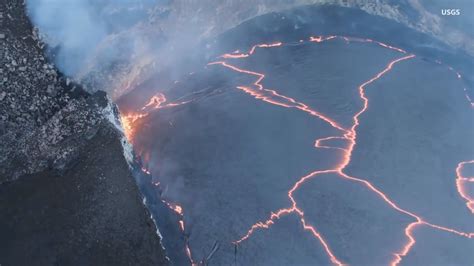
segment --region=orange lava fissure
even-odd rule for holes
[[[331,248],[322,234],[312,225],[307,222],[303,211],[299,206],[293,195],[306,181],[319,175],[330,173],[335,174],[344,179],[364,186],[370,190],[389,206],[395,210],[412,218],[414,221],[407,225],[404,230],[407,240],[399,249],[393,252],[393,258],[389,265],[396,265],[401,262],[403,257],[407,255],[416,242],[413,232],[419,226],[427,226],[433,229],[444,231],[468,238],[474,238],[474,233],[468,233],[430,223],[418,215],[399,206],[383,192],[368,181],[364,179],[348,175],[344,170],[351,161],[351,156],[357,141],[357,131],[360,116],[369,108],[369,101],[365,93],[367,87],[392,70],[395,65],[415,57],[404,50],[384,43],[368,39],[332,35],[330,36],[312,36],[307,40],[300,40],[298,44],[311,42],[320,43],[336,39],[342,39],[348,43],[357,42],[372,43],[397,52],[403,55],[389,62],[383,69],[368,80],[358,86],[359,97],[363,104],[362,108],[352,117],[352,124],[351,128],[345,128],[336,121],[328,116],[295,99],[281,94],[274,90],[265,88],[262,84],[265,74],[238,67],[226,61],[226,59],[238,59],[250,57],[259,49],[280,47],[286,45],[281,42],[254,45],[245,54],[238,51],[220,56],[218,61],[212,62],[207,65],[219,65],[236,72],[256,77],[255,82],[249,86],[240,85],[235,87],[258,100],[285,108],[297,109],[325,122],[339,131],[341,135],[315,139],[314,148],[334,149],[341,152],[341,157],[339,163],[331,169],[320,170],[314,171],[300,178],[287,193],[292,206],[272,212],[267,220],[257,222],[250,226],[249,230],[233,243],[237,245],[250,238],[255,231],[261,229],[268,229],[282,216],[293,214],[298,216],[305,231],[307,231],[319,241],[332,263],[338,265],[344,265]],[[178,106],[192,101],[173,103],[168,103],[164,94],[159,93],[154,96],[137,112],[122,116],[122,121],[126,136],[132,144],[136,129],[134,125],[136,121],[146,116],[153,110]],[[459,163],[455,171],[457,177],[455,183],[460,197],[464,199],[469,210],[474,214],[474,199],[468,195],[464,183],[474,182],[474,177],[466,177],[462,175],[462,169],[465,165],[474,163],[473,160]],[[183,208],[179,205],[170,203],[164,201],[166,205],[180,217],[179,224],[181,231],[185,233]],[[336,139],[347,141],[346,147],[340,147],[330,146],[327,142]],[[191,249],[186,239],[186,253],[192,265],[196,265],[191,254]],[[451,67],[447,67],[455,73],[459,80],[463,77]],[[466,97],[472,107],[474,105],[464,87]],[[143,170],[149,174],[149,170]]]

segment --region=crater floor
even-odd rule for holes
[[[344,264],[363,265],[435,263],[442,261],[465,265],[474,259],[469,251],[474,247],[472,206],[468,205],[470,159],[474,158],[472,107],[463,90],[463,83],[457,72],[445,65],[425,59],[377,41],[336,36],[314,36],[307,39],[286,43],[275,42],[251,47],[246,51],[237,51],[220,57],[169,90],[160,92],[142,109],[140,118],[134,118],[131,138],[135,148],[144,159],[162,199],[179,215],[188,257],[195,263],[209,258],[217,265],[275,265]]]

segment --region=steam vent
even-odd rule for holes
[[[0,266],[15,265],[298,265],[474,265],[474,70],[474,6],[467,0],[290,1],[240,0],[236,1],[144,0],[126,1],[52,0],[8,0],[0,4]]]

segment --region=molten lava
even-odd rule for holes
[[[160,93],[155,94],[157,95],[152,96],[148,102],[140,110],[140,112],[134,113],[130,113],[125,115],[121,115],[121,119],[125,135],[128,141],[133,144],[133,142],[137,128],[139,128],[137,124],[139,120],[148,116],[152,110],[175,107],[181,105],[191,102],[192,101],[185,101],[174,103],[170,103],[164,104],[167,100],[164,94]],[[184,219],[183,209],[180,205],[173,203],[168,202],[162,199],[162,202],[172,210],[174,211],[179,218],[179,227],[184,236],[186,233]],[[185,236],[185,248],[186,254],[190,261],[192,266],[198,264],[193,261],[191,250],[189,246],[188,238]],[[147,175],[151,175],[151,173],[145,166],[140,169]],[[157,187],[160,187],[160,182],[152,181],[151,184]],[[145,157],[145,162],[148,162],[149,160],[148,156]]]
[[[163,93],[158,93],[151,97],[148,102],[141,108],[139,112],[134,112],[126,114],[121,114],[121,120],[125,135],[128,141],[133,144],[133,140],[135,137],[135,133],[138,127],[136,123],[140,121],[139,120],[148,116],[152,110],[176,107],[190,102],[193,100],[163,104],[168,101]]]
[[[148,116],[148,113],[131,113],[133,114],[121,115],[122,128],[123,126],[125,136],[130,143],[133,143],[134,135],[137,128],[137,127],[135,123],[140,120],[140,119],[145,117]]]
[[[402,56],[388,63],[385,68],[363,83],[357,88],[359,97],[363,104],[362,108],[352,116],[352,124],[351,128],[345,128],[332,118],[313,109],[302,102],[281,94],[274,90],[265,88],[262,84],[265,74],[241,68],[229,63],[226,59],[232,60],[251,57],[258,49],[281,47],[287,45],[281,42],[254,45],[245,54],[237,50],[219,57],[221,61],[212,62],[208,65],[219,65],[236,72],[256,77],[252,85],[241,85],[236,88],[256,99],[285,108],[297,109],[325,122],[339,131],[341,135],[315,139],[314,148],[337,149],[342,154],[339,161],[332,169],[318,170],[314,171],[300,178],[290,189],[287,194],[291,204],[289,208],[283,208],[271,213],[269,219],[252,224],[249,230],[232,243],[238,245],[250,238],[257,229],[268,229],[282,216],[292,214],[297,215],[304,229],[317,239],[321,244],[331,262],[337,265],[344,264],[332,250],[324,236],[313,225],[309,224],[305,218],[304,212],[299,206],[293,195],[308,180],[322,174],[332,173],[349,182],[355,182],[369,189],[390,207],[404,215],[411,217],[413,221],[405,227],[404,231],[407,241],[398,250],[393,252],[393,258],[390,264],[395,265],[401,262],[402,258],[408,254],[416,242],[413,232],[418,226],[424,226],[452,233],[462,237],[473,238],[474,233],[468,233],[430,223],[418,215],[398,205],[386,194],[365,179],[351,176],[344,171],[351,161],[352,153],[357,142],[357,130],[360,116],[369,108],[369,100],[365,93],[368,86],[375,82],[399,64],[415,57],[404,50],[374,40],[340,36],[312,36],[307,40],[300,40],[295,43],[287,43],[293,45],[298,45],[311,42],[317,44],[327,41],[341,39],[348,43],[355,42],[373,43],[387,49],[399,52]],[[158,93],[149,100],[137,113],[122,115],[122,121],[128,140],[133,143],[137,122],[148,115],[153,110],[181,105],[192,101],[165,104],[167,100],[164,94]],[[460,162],[456,170],[456,186],[460,196],[465,200],[468,208],[474,213],[474,199],[469,195],[465,187],[466,183],[474,182],[474,178],[462,176],[462,172],[464,165],[474,163],[474,161]],[[179,227],[182,232],[186,236],[185,229],[183,208],[179,205],[163,201],[168,207],[174,211],[179,218]],[[193,260],[188,240],[185,236],[185,251],[192,264],[196,264]],[[342,147],[330,145],[336,140],[343,141]],[[466,97],[472,107],[474,104],[464,88]],[[448,68],[456,74],[457,79],[461,79],[461,75],[450,67]]]
[[[286,108],[296,108],[308,113],[326,122],[336,129],[343,132],[343,136],[332,136],[315,140],[315,148],[336,149],[342,151],[341,161],[333,168],[315,171],[300,178],[288,192],[288,196],[292,207],[280,209],[271,213],[268,220],[255,223],[242,237],[233,243],[237,245],[248,239],[258,229],[267,229],[283,216],[294,213],[299,216],[304,229],[311,232],[314,237],[321,243],[329,258],[335,265],[344,265],[331,249],[324,238],[315,227],[306,222],[303,210],[298,207],[296,200],[293,196],[294,192],[302,186],[308,179],[313,178],[321,174],[331,173],[336,174],[349,181],[356,182],[367,187],[389,206],[399,212],[411,217],[415,220],[405,228],[405,234],[409,241],[401,247],[400,251],[394,252],[394,257],[390,264],[397,265],[416,243],[413,232],[416,226],[424,225],[439,230],[445,231],[468,238],[474,237],[474,233],[467,233],[430,223],[415,214],[400,207],[385,194],[368,181],[360,178],[350,176],[343,171],[351,160],[352,152],[357,142],[357,128],[359,124],[359,117],[368,109],[369,101],[365,94],[366,87],[379,79],[393,68],[395,64],[416,57],[412,54],[403,56],[388,63],[384,69],[358,87],[359,96],[363,103],[361,110],[354,115],[352,127],[346,130],[334,120],[323,114],[292,98],[280,94],[274,90],[266,89],[261,83],[265,77],[264,74],[241,68],[224,61],[213,62],[209,65],[220,65],[237,72],[258,77],[252,86],[238,86],[237,88],[249,94],[258,100]],[[375,43],[385,48],[406,54],[404,50],[370,39],[361,39],[337,36],[312,36],[308,41],[318,43],[334,39],[340,38],[348,42],[353,41]],[[456,182],[459,193],[467,202],[467,206],[472,210],[474,202],[467,194],[461,183],[473,181],[473,179],[463,177],[460,173],[462,166],[466,163],[474,163],[470,161],[461,163],[456,170],[458,178]],[[273,44],[262,44],[254,45],[248,53],[226,54],[220,57],[227,59],[236,59],[248,57],[254,53],[257,48],[266,48],[277,47],[285,45],[280,42]],[[347,141],[347,147],[335,147],[323,144],[333,139],[341,139]],[[461,75],[450,68],[460,80]],[[469,96],[465,95],[471,103]]]
[[[456,185],[458,192],[462,198],[466,200],[466,205],[474,215],[474,198],[468,194],[467,190],[465,186],[466,183],[474,183],[474,177],[467,177],[463,176],[462,172],[463,168],[466,164],[474,164],[474,160],[470,160],[472,161],[467,161],[459,163],[456,169],[456,173],[457,177],[456,181]]]

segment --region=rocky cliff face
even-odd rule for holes
[[[100,91],[90,94],[61,74],[45,57],[43,50],[44,44],[39,40],[26,15],[23,1],[3,1],[0,5],[0,216],[0,265],[50,265],[55,264],[80,265],[101,265],[105,264],[122,265],[162,265],[167,263],[156,229],[145,207],[124,155],[122,134],[117,127],[118,114],[114,105],[110,102],[105,93]]]
[[[104,114],[107,101],[105,94],[100,92],[90,95],[64,77],[56,69],[44,56],[42,50],[43,45],[32,30],[28,20],[22,12],[23,8],[21,1],[14,1],[2,6],[2,40],[0,63],[0,84],[1,88],[0,97],[0,141],[2,145],[0,149],[0,183],[13,180],[24,174],[29,174],[48,169],[62,170],[75,159],[79,150],[95,133],[100,124],[104,122]]]

